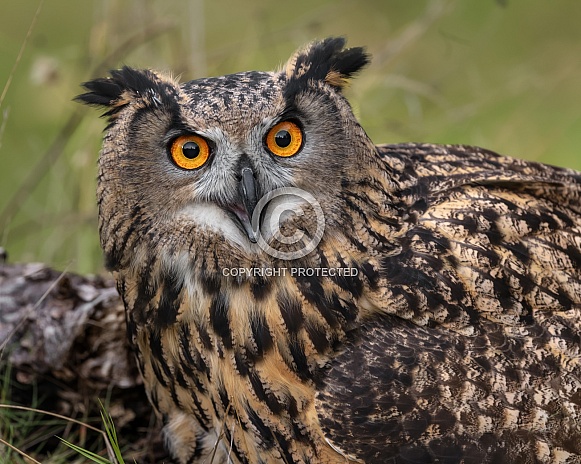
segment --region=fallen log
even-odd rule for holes
[[[0,360],[4,383],[3,390],[10,403],[31,406],[37,397],[35,407],[101,427],[99,400],[103,402],[117,429],[117,434],[125,449],[126,462],[151,463],[169,462],[162,444],[158,425],[144,391],[134,358],[126,338],[124,311],[112,279],[100,276],[83,276],[65,272],[59,272],[39,263],[6,265],[4,253],[0,253]],[[40,446],[35,445],[33,456],[42,462],[60,442],[52,438]]]

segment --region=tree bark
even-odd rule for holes
[[[33,396],[43,399],[36,407],[90,423],[100,429],[99,399],[103,402],[114,421],[119,439],[127,445],[126,462],[153,463],[168,462],[161,440],[160,430],[143,388],[140,376],[126,336],[124,309],[112,279],[96,276],[84,276],[55,271],[40,263],[7,265],[0,254],[0,360],[4,373],[9,372],[8,398],[13,403],[29,406],[33,404]],[[49,453],[55,444],[47,443],[40,453]],[[43,461],[42,454],[35,459]]]

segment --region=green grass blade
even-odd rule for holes
[[[81,447],[70,442],[63,438],[58,437],[64,444],[80,454],[85,457],[98,464],[114,464],[111,461]]]
[[[101,409],[101,415],[102,419],[109,442],[112,448],[116,458],[119,464],[125,464],[120,448],[118,439],[115,427],[113,420],[111,416],[106,410],[104,406],[100,400],[99,401]]]

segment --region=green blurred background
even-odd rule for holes
[[[204,0],[45,0],[37,16],[38,1],[3,0],[0,21],[0,89],[6,90],[0,109],[0,245],[8,251],[11,261],[43,261],[57,268],[85,272],[101,272],[102,260],[98,244],[95,196],[96,161],[104,122],[95,111],[75,104],[70,100],[81,91],[79,83],[124,64],[172,71],[184,80],[252,69],[269,70],[281,65],[295,48],[313,39],[333,35],[347,36],[350,45],[365,45],[374,57],[372,64],[354,81],[347,94],[363,126],[376,143],[411,141],[475,144],[509,155],[581,169],[581,2],[577,0],[471,0],[390,0],[334,1],[294,0],[290,2]],[[19,54],[35,16],[36,20],[18,63]]]

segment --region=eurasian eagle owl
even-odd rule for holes
[[[109,121],[99,162],[98,193],[101,244],[126,308],[128,334],[135,348],[150,400],[163,421],[168,447],[178,463],[242,463],[581,462],[581,173],[506,157],[477,147],[422,144],[374,145],[357,121],[342,93],[345,83],[369,61],[363,48],[344,49],[344,39],[330,38],[298,50],[278,72],[246,72],[179,83],[164,74],[126,67],[84,84],[88,92],[78,97],[81,102],[104,107]]]

